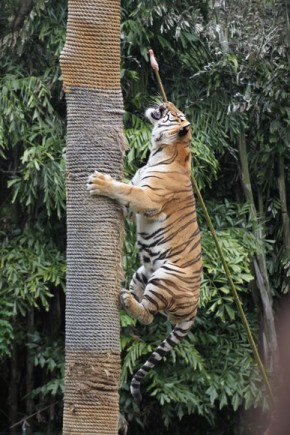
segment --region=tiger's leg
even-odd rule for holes
[[[139,303],[135,298],[133,293],[128,290],[124,289],[121,292],[121,302],[123,306],[127,313],[137,319],[140,323],[145,324],[149,324],[153,321],[154,315],[150,312],[150,308],[146,306],[147,304],[143,302],[143,297]]]
[[[148,281],[148,275],[144,266],[143,265],[137,269],[132,278],[129,287],[129,292],[131,292],[137,301],[140,302],[143,296],[143,295],[146,285]]]
[[[162,284],[163,279],[166,278],[166,270],[161,267],[161,268],[154,272],[148,281],[142,299],[138,302],[130,291],[124,289],[121,293],[121,301],[126,311],[142,323],[144,324],[148,324],[152,322],[154,317],[158,312],[166,309],[172,298],[170,290],[169,292],[164,291],[164,287]]]
[[[126,219],[130,219],[134,221],[136,220],[136,215],[134,211],[130,206],[130,203],[127,202],[126,204],[125,202],[120,205],[122,205],[123,217]],[[133,185],[134,184],[133,181],[131,181],[127,184],[129,185]]]
[[[87,187],[91,195],[103,195],[119,201],[122,205],[127,204],[136,211],[141,212],[149,211],[151,215],[158,212],[160,208],[160,204],[153,198],[154,194],[149,188],[130,185],[115,180],[109,175],[96,171],[91,175],[89,177]]]
[[[136,214],[135,216],[134,210],[131,209],[129,203],[127,203],[122,206],[123,216],[126,219],[130,219],[134,221],[136,221]]]
[[[139,319],[141,323],[151,323],[152,320],[150,316],[150,322],[148,317],[147,321],[144,317],[144,321],[142,320],[143,318],[142,308],[138,309],[143,297],[144,292],[148,281],[148,275],[144,266],[141,266],[134,274],[131,281],[129,286],[129,290],[125,289],[121,290],[121,302],[125,310],[131,315],[136,318],[139,318],[139,316],[134,314],[137,310],[138,313],[140,311],[141,318]]]

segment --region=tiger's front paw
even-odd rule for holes
[[[87,189],[91,195],[102,195],[109,196],[112,194],[113,180],[111,176],[106,174],[101,173],[97,171],[96,170],[93,174],[88,177]]]

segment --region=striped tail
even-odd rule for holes
[[[177,345],[187,334],[190,330],[195,320],[188,320],[186,321],[182,321],[176,325],[170,334],[158,347],[151,355],[145,363],[137,372],[134,376],[131,382],[130,389],[132,395],[135,401],[139,403],[142,401],[142,396],[140,390],[140,386],[141,382],[147,373],[157,365],[161,359]]]

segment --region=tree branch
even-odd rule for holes
[[[21,0],[19,8],[13,21],[11,27],[12,27],[12,31],[16,31],[20,29],[22,26],[26,18],[29,14],[33,7],[34,1],[35,0]]]

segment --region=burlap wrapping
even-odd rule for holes
[[[120,52],[119,47],[120,29],[120,1],[108,0],[103,2],[78,0],[69,0],[67,39],[61,58],[61,65],[66,93],[68,117],[67,132],[67,276],[65,384],[63,434],[94,435],[113,435],[118,433],[120,355],[119,332],[119,291],[122,277],[121,256],[123,233],[123,221],[120,207],[112,200],[102,197],[91,198],[86,189],[88,175],[97,169],[121,180],[122,172],[122,150],[124,146],[122,131],[123,102],[120,87]]]

